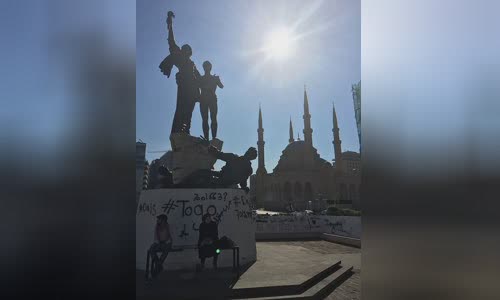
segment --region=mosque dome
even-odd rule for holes
[[[323,168],[331,167],[330,163],[320,157],[315,148],[307,145],[305,141],[295,141],[291,143],[284,149],[277,165],[274,169],[274,172],[287,172],[294,171],[315,170],[319,170]],[[314,159],[310,160],[306,159],[308,155],[312,155]]]
[[[342,160],[347,160],[360,161],[360,154],[356,152],[352,151],[344,151],[346,152],[342,152]]]

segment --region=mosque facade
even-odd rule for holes
[[[257,143],[258,151],[258,167],[255,174],[250,177],[250,195],[256,207],[276,211],[298,211],[309,210],[320,211],[332,206],[360,209],[361,162],[359,153],[351,151],[342,152],[340,136],[335,107],[333,107],[333,151],[335,159],[331,162],[321,158],[313,144],[313,130],[311,126],[311,116],[309,112],[309,103],[306,90],[304,90],[304,118],[303,140],[294,139],[293,128],[291,119],[289,129],[289,142],[272,172],[267,172],[264,160],[265,153],[264,130],[261,110],[259,107],[258,128],[258,139]]]

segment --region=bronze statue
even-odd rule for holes
[[[185,132],[190,134],[191,119],[195,104],[200,96],[198,81],[201,76],[194,63],[191,59],[192,51],[191,47],[187,43],[180,48],[175,42],[172,23],[172,19],[176,16],[170,10],[167,15],[168,41],[170,54],[163,60],[159,66],[162,73],[168,77],[170,76],[173,65],[177,67],[179,71],[176,75],[176,80],[178,87],[176,108],[171,133]]]
[[[239,184],[241,188],[248,193],[249,189],[247,186],[247,180],[252,173],[251,160],[257,159],[257,151],[254,147],[250,147],[242,157],[232,153],[224,153],[218,150],[214,146],[209,146],[209,152],[215,155],[217,158],[226,162],[219,172],[211,171],[216,179],[216,185],[220,187],[229,187],[232,185]]]
[[[208,61],[203,62],[203,66],[205,73],[200,79],[201,96],[200,99],[200,110],[202,119],[203,127],[204,138],[208,140],[209,138],[209,132],[208,113],[210,112],[212,138],[215,139],[217,134],[217,97],[215,92],[218,86],[222,89],[224,87],[219,77],[220,76],[210,74],[212,68],[212,64]]]
[[[247,180],[252,173],[251,160],[257,159],[257,151],[254,147],[250,147],[242,157],[232,153],[225,153],[218,150],[209,144],[208,140],[201,137],[201,143],[207,146],[209,153],[217,158],[226,162],[219,172],[217,171],[201,169],[191,174],[181,183],[174,186],[177,188],[228,188],[239,184],[241,189],[245,190],[248,194]]]

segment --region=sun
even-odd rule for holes
[[[267,37],[264,48],[265,51],[269,57],[278,60],[283,60],[290,57],[294,49],[293,36],[291,30],[285,27],[278,27],[270,32]]]

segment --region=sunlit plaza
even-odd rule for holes
[[[203,299],[307,299],[361,299],[361,249],[356,247],[348,246],[323,240],[314,240],[257,242],[257,262],[244,267],[238,279],[231,268],[223,268],[216,270],[208,269],[203,272],[197,272],[195,266],[190,270],[164,272],[153,282],[144,281],[144,272],[137,271],[137,299]]]

